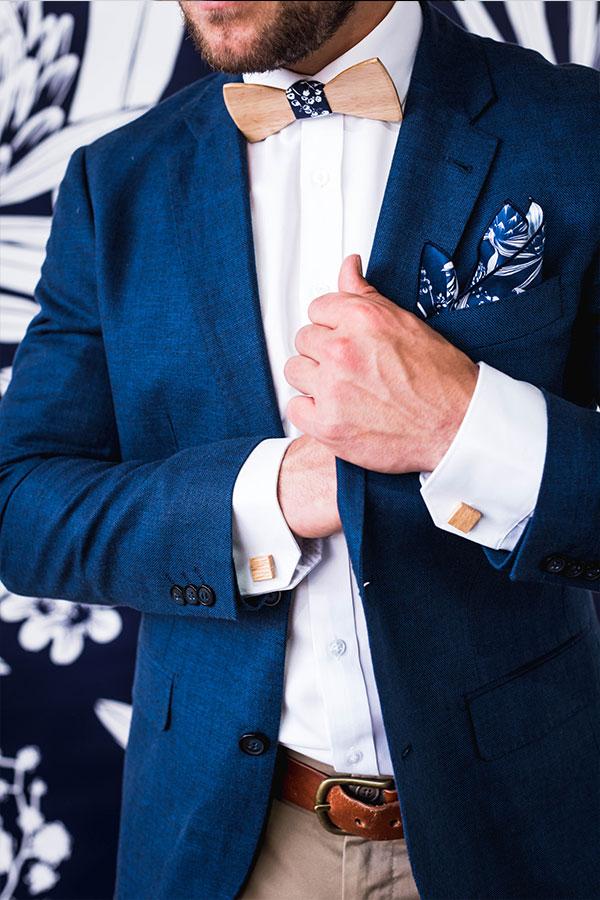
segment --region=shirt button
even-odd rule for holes
[[[344,640],[340,639],[336,639],[331,642],[328,647],[329,654],[334,658],[338,658],[344,655],[347,649],[347,646]]]
[[[326,186],[330,179],[330,177],[327,171],[323,169],[317,169],[313,171],[311,178],[313,183],[313,184],[319,187],[323,187]]]
[[[354,748],[351,748],[347,753],[345,758],[348,765],[355,765],[359,763],[363,758],[363,754],[361,751]]]

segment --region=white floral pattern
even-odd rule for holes
[[[311,80],[299,80],[292,84],[286,91],[286,96],[296,119],[310,118],[328,115],[332,112],[325,95],[323,83],[314,79]]]
[[[72,855],[72,838],[62,821],[47,822],[41,809],[41,798],[47,793],[47,784],[39,778],[33,778],[27,785],[27,778],[40,763],[42,754],[37,746],[23,746],[13,758],[3,756],[0,750],[0,769],[8,769],[12,779],[0,778],[0,804],[6,803],[13,797],[16,808],[16,825],[19,833],[15,836],[5,826],[5,820],[0,816],[0,878],[5,877],[0,892],[0,900],[11,900],[19,883],[24,883],[32,896],[51,889],[59,881],[58,867]]]
[[[4,355],[0,372],[0,397],[4,394],[12,374],[8,352],[21,340],[38,307],[33,297],[50,230],[52,205],[72,151],[142,114],[162,97],[176,65],[183,57],[181,16],[175,0],[97,0],[69,5],[69,12],[40,0],[0,0],[0,342]],[[77,670],[85,679],[86,645],[93,644],[106,654],[106,673],[133,654],[137,617],[130,611],[12,595],[0,585],[0,613],[6,643],[0,673],[18,701],[24,694],[18,677],[35,666],[47,668],[49,686],[45,698],[58,690],[56,679],[76,675],[67,668],[78,660]],[[69,871],[84,892],[89,836],[86,823],[69,820],[69,830],[75,832],[75,858],[71,858],[72,838],[63,821],[46,822],[40,808],[47,784],[32,774],[40,761],[40,749],[25,745],[14,758],[0,757],[0,811],[7,813],[0,819],[0,900],[11,900],[15,895],[83,897],[60,879],[71,859]],[[131,722],[131,705],[120,700],[99,698],[96,689],[86,694],[79,681],[73,693],[73,708],[94,710],[101,739],[108,733],[107,755],[115,748],[115,780]],[[569,49],[572,62],[600,67],[598,2],[574,0],[569,5]],[[556,60],[544,2],[510,2],[503,6],[517,41]],[[502,41],[503,37],[494,4],[457,0],[452,7],[467,29]],[[57,717],[55,742],[69,741],[73,724]],[[319,104],[302,91],[293,97],[309,116]],[[451,296],[457,286],[449,269],[444,274],[444,296]],[[31,723],[42,746],[49,738],[40,722]],[[119,697],[119,685],[107,683],[106,694]],[[90,805],[98,802],[90,779]],[[17,732],[22,725],[14,716],[10,727]],[[66,808],[69,797],[57,798]],[[106,871],[107,885],[114,873]],[[131,685],[122,684],[123,696]]]
[[[24,650],[36,652],[50,645],[50,661],[57,665],[68,665],[76,661],[83,652],[86,638],[102,644],[115,640],[121,632],[122,620],[119,612],[110,607],[74,603],[62,600],[26,597],[3,591],[0,584],[0,620],[7,622],[22,622],[18,635],[19,642]]]

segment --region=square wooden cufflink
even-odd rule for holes
[[[482,513],[478,510],[463,502],[462,502],[448,520],[448,524],[465,534],[469,533],[482,518]]]
[[[251,575],[254,582],[258,582],[273,579],[276,573],[275,563],[272,555],[261,555],[248,558],[249,562]]]

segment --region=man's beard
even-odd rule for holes
[[[252,46],[241,52],[223,46],[213,49],[199,27],[184,10],[186,29],[195,47],[212,68],[231,73],[262,72],[284,67],[291,68],[294,63],[317,50],[334,35],[356,4],[356,0],[331,0],[327,2],[311,2],[307,0],[296,0],[296,2],[286,2],[281,4],[274,19],[266,23],[262,32],[258,32]],[[210,18],[211,24],[226,27],[231,18],[228,13],[213,9]]]

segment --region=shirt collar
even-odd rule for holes
[[[418,0],[407,0],[407,2],[396,2],[382,21],[358,43],[312,76],[301,75],[291,70],[282,68],[266,72],[242,74],[244,82],[257,83],[285,89],[297,80],[310,77],[325,83],[347,68],[361,61],[377,56],[386,68],[393,81],[402,104],[407,93],[413,65],[422,29],[422,12]]]

